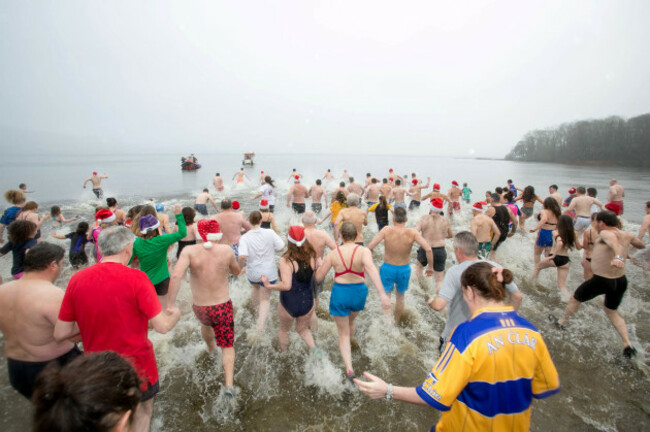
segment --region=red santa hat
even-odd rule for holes
[[[439,213],[443,211],[443,200],[440,198],[435,198],[430,201],[430,210],[435,212],[439,212]]]
[[[239,202],[235,200],[236,201],[232,201],[231,205],[232,209],[237,210],[241,209],[240,208],[240,204]]]
[[[472,209],[477,211],[483,213],[487,210],[488,206],[488,204],[487,203],[483,201],[480,201],[473,204]]]
[[[577,192],[575,187],[571,187],[568,191],[569,194],[572,195],[577,193],[575,192]]]
[[[391,169],[390,167],[389,172],[392,173],[393,171],[392,167]]]
[[[302,246],[306,240],[304,229],[302,226],[291,226],[288,231],[288,241],[298,247]]]
[[[262,209],[269,209],[269,203],[267,199],[262,199],[259,204],[259,208]]]
[[[94,171],[94,172],[92,173],[95,177],[98,173]]]
[[[418,181],[417,179],[412,179],[411,183],[414,185],[417,185]]]
[[[211,242],[220,241],[223,235],[220,230],[220,227],[217,221],[212,219],[202,219],[198,221],[197,226],[198,232],[204,242],[204,248],[210,248],[213,246]]]
[[[262,169],[261,174],[264,174],[264,171]]]
[[[435,191],[439,191],[440,189],[440,184],[436,183],[434,183],[433,186],[433,190]]]
[[[294,183],[300,183],[300,177],[299,175],[295,175],[294,178]]]
[[[116,218],[113,212],[107,209],[102,209],[98,211],[97,211],[95,215],[95,220],[100,223],[109,223],[113,222],[117,219]]]
[[[451,183],[453,187],[454,186],[458,187],[459,185],[457,181],[455,180],[454,179]]]

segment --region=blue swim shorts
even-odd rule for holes
[[[536,244],[537,246],[542,247],[552,247],[553,243],[552,230],[542,229],[540,229],[538,238]]]
[[[394,287],[396,286],[397,292],[402,296],[408,288],[411,271],[410,265],[401,265],[401,266],[383,263],[380,268],[380,276],[384,289],[387,294],[392,292]]]
[[[338,316],[343,317],[348,316],[353,312],[359,312],[365,308],[366,299],[368,294],[368,288],[365,283],[349,284],[344,284],[334,283],[331,294],[330,300],[329,311],[332,316]]]

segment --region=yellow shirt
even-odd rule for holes
[[[331,223],[334,223],[337,217],[340,210],[348,207],[347,204],[342,204],[338,201],[334,201],[330,206],[330,209],[332,213],[331,219]]]

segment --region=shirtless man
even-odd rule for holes
[[[645,210],[646,214],[643,219],[642,222],[637,238],[642,241],[646,233],[650,233],[650,201],[647,201],[645,205]]]
[[[207,205],[208,200],[210,202],[216,211],[218,211],[218,207],[211,196],[208,189],[206,187],[201,194],[197,195],[195,200],[194,207],[196,211],[205,216],[209,215],[208,214]]]
[[[422,197],[422,201],[435,199],[436,198],[441,198],[443,201],[450,202],[450,198],[447,195],[440,193],[440,186],[438,183],[434,183],[436,184],[433,184],[432,192],[427,193],[427,194]]]
[[[101,187],[101,179],[107,179],[108,175],[105,173],[99,176],[97,172],[93,172],[91,177],[85,179],[83,184],[83,188],[86,189],[86,185],[88,182],[92,182],[92,190],[96,197],[100,199],[103,198],[103,191]]]
[[[156,218],[158,219],[163,234],[168,234],[173,232],[170,225],[168,215],[163,211],[165,210],[164,205],[159,203],[155,205],[156,214]]]
[[[327,169],[327,171],[323,177],[322,179],[324,180],[331,181],[333,178],[333,176],[330,169]]]
[[[210,217],[218,222],[220,230],[223,235],[220,243],[230,245],[234,253],[236,258],[238,258],[239,246],[239,241],[243,232],[249,231],[252,227],[248,221],[238,212],[232,211],[232,204],[231,200],[226,198],[221,201],[221,207],[222,211],[218,214]]]
[[[420,232],[431,248],[433,259],[433,274],[436,285],[436,293],[438,293],[443,280],[447,255],[445,247],[445,239],[454,237],[449,219],[444,218],[441,214],[443,210],[443,200],[440,198],[436,198],[430,201],[429,214],[422,217],[418,222],[415,229]],[[417,258],[416,269],[419,280],[422,284],[422,270],[430,261],[424,249],[420,248],[417,252]]]
[[[591,268],[594,276],[580,285],[573,294],[564,312],[564,316],[559,320],[552,315],[548,316],[550,320],[557,323],[562,329],[566,326],[570,317],[577,311],[581,303],[592,299],[600,295],[605,294],[604,307],[605,313],[623,341],[624,348],[623,355],[630,358],[636,355],[636,349],[631,344],[625,322],[617,311],[627,287],[627,279],[625,275],[625,263],[628,247],[645,248],[644,244],[632,234],[618,229],[618,218],[612,211],[600,211],[596,217],[596,229],[599,234],[595,242],[592,255]]]
[[[422,190],[428,188],[430,183],[430,177],[427,177],[427,182],[423,185],[414,177],[415,173],[412,174],[413,177],[411,181],[411,185],[409,189],[409,193],[412,199],[409,205],[409,211],[420,207]]]
[[[365,185],[366,189],[370,184],[372,180],[372,176],[371,173],[367,173],[366,176]]]
[[[365,194],[364,198],[368,207],[372,206],[378,202],[380,192],[380,188],[378,184],[378,180],[376,178],[372,178],[370,183],[365,190]]]
[[[398,178],[395,182],[395,187],[391,189],[391,194],[389,195],[389,199],[392,198],[394,199],[394,205],[393,203],[394,208],[401,208],[406,209],[405,194],[411,196],[411,193],[401,186],[402,181]]]
[[[10,282],[0,286],[0,329],[4,336],[5,356],[7,357],[9,380],[13,388],[30,400],[34,382],[40,371],[46,367],[49,362],[55,361],[62,365],[82,354],[73,341],[75,336],[57,343],[53,337],[54,327],[65,291],[52,284],[61,273],[65,253],[64,249],[51,243],[42,242],[30,249],[24,260],[24,274],[21,279]]]
[[[315,213],[311,211],[307,211],[302,218],[305,236],[312,247],[315,250],[318,264],[324,257],[325,248],[326,246],[331,250],[336,249],[336,244],[334,241],[325,231],[319,230],[315,227],[317,220]],[[318,310],[319,296],[323,289],[324,285],[324,280],[314,283],[314,300],[315,302],[314,311]],[[318,323],[317,314],[313,312],[310,323],[310,327],[313,331],[317,329]]]
[[[193,301],[192,310],[201,324],[201,333],[210,353],[214,352],[217,345],[222,349],[222,361],[225,377],[225,395],[230,398],[234,397],[233,386],[234,367],[235,359],[233,306],[229,296],[228,275],[239,275],[240,269],[232,249],[225,245],[216,243],[223,237],[220,232],[219,225],[216,221],[203,219],[198,222],[197,226],[199,234],[203,240],[204,244],[185,247],[182,252],[171,276],[169,291],[170,305],[174,306],[181,282],[187,269],[190,269],[190,283]]]
[[[562,205],[562,198],[561,196],[558,192],[558,186],[554,184],[550,186],[549,187],[549,196],[555,199],[560,207],[561,209]]]
[[[19,183],[19,188],[22,192],[26,194],[27,193],[34,193],[34,191],[32,190],[27,190],[27,185],[25,183],[21,183],[20,185]]]
[[[339,187],[333,191],[331,201],[333,202],[338,192],[342,192],[346,198],[350,192],[349,192],[345,186],[345,181],[344,183],[343,181],[339,183]]]
[[[608,204],[613,204],[616,206],[612,208],[619,211],[614,211],[617,216],[623,215],[624,211],[624,206],[623,199],[625,195],[624,188],[620,185],[618,183],[616,179],[611,179],[609,183],[610,186],[608,194]]]
[[[360,184],[355,182],[353,177],[349,177],[349,184],[347,188],[349,192],[349,193],[353,193],[359,195],[360,197],[363,196],[364,191],[364,187]]]
[[[118,208],[118,203],[115,198],[111,197],[106,199],[106,202],[109,210],[112,211],[116,218],[115,222],[116,221],[118,225],[123,225],[126,220],[126,212]]]
[[[263,171],[261,171],[259,177],[260,185],[264,185],[265,183],[265,177],[268,175]]]
[[[334,223],[334,238],[339,238],[339,228],[342,223],[347,221],[352,223],[355,225],[357,232],[357,236],[355,240],[355,243],[363,246],[363,235],[362,231],[363,225],[367,225],[367,212],[358,208],[360,200],[359,196],[355,194],[349,194],[347,200],[348,208],[344,208],[340,210]]]
[[[394,316],[396,324],[400,322],[401,317],[404,306],[404,294],[408,288],[411,271],[409,263],[410,253],[414,242],[418,243],[425,252],[429,264],[426,271],[427,276],[433,276],[433,256],[430,246],[420,233],[416,229],[404,227],[407,221],[406,208],[395,208],[393,219],[394,225],[385,227],[373,238],[368,247],[371,252],[383,240],[385,248],[384,262],[380,268],[380,277],[386,294],[390,297],[392,290],[396,287],[396,299],[394,311]]]
[[[341,179],[344,181],[348,182],[350,181],[350,177],[348,171],[344,169],[342,176],[341,174]]]
[[[460,203],[460,199],[462,192],[457,181],[453,180],[451,183],[452,187],[448,190],[448,194],[449,199],[448,208],[449,217],[451,218],[453,216],[453,212],[460,212],[461,208]]]
[[[244,171],[244,167],[241,167],[239,171],[233,175],[232,181],[233,179],[234,181],[236,177],[236,182],[237,184],[242,183],[244,182],[245,178],[249,180],[251,179],[246,175]]]
[[[224,190],[223,181],[222,177],[221,177],[219,172],[218,171],[215,175],[215,177],[213,179],[213,185],[216,191],[219,192]]]
[[[289,190],[287,197],[286,205],[289,209],[290,205],[295,213],[301,214],[305,212],[306,208],[305,199],[309,197],[309,192],[305,186],[300,183],[300,176],[296,175],[294,178],[294,184]]]
[[[492,246],[492,238],[493,232],[496,239],[500,238],[501,234],[500,230],[493,219],[485,214],[488,207],[487,203],[483,202],[477,202],[473,204],[472,209],[473,217],[470,222],[471,231],[478,241],[478,257],[485,260],[488,259]]]
[[[287,181],[287,182],[291,181],[291,180],[296,178],[296,175],[299,179],[303,177],[300,173],[299,174],[295,168],[294,168]]]
[[[325,200],[325,207],[328,208],[328,202],[325,189],[322,187],[322,183],[320,179],[316,179],[316,184],[310,187],[308,194],[311,198],[311,207],[314,213],[320,214],[322,210],[322,198],[326,199]]]
[[[595,204],[602,209],[603,205],[601,202],[596,199],[586,195],[586,188],[580,185],[576,190],[576,195],[571,201],[564,213],[565,214],[575,211],[576,218],[574,221],[575,232],[582,233],[591,226],[591,206]]]
[[[382,185],[379,187],[380,193],[383,196],[388,200],[390,199],[390,194],[393,188],[392,184],[389,184],[387,179],[383,177],[382,181]]]

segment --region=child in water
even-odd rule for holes
[[[463,183],[463,187],[462,191],[463,199],[466,203],[470,203],[470,196],[472,192],[473,191],[469,188],[467,183]]]
[[[86,243],[89,241],[88,236],[89,224],[86,222],[80,222],[77,227],[76,231],[70,233],[66,235],[60,235],[53,231],[50,236],[59,239],[69,239],[71,243],[69,253],[69,260],[74,273],[82,267],[88,264],[88,258],[85,251]]]
[[[8,226],[8,234],[9,240],[0,250],[0,257],[5,255],[11,250],[13,258],[13,264],[11,269],[11,273],[14,279],[21,279],[24,269],[23,264],[25,255],[29,249],[37,244],[35,237],[37,230],[37,225],[31,221],[25,220],[16,220]]]
[[[51,207],[51,211],[52,225],[54,228],[63,226],[63,224],[68,223],[74,221],[79,218],[76,216],[70,219],[65,219],[62,215],[61,208],[55,205]]]

